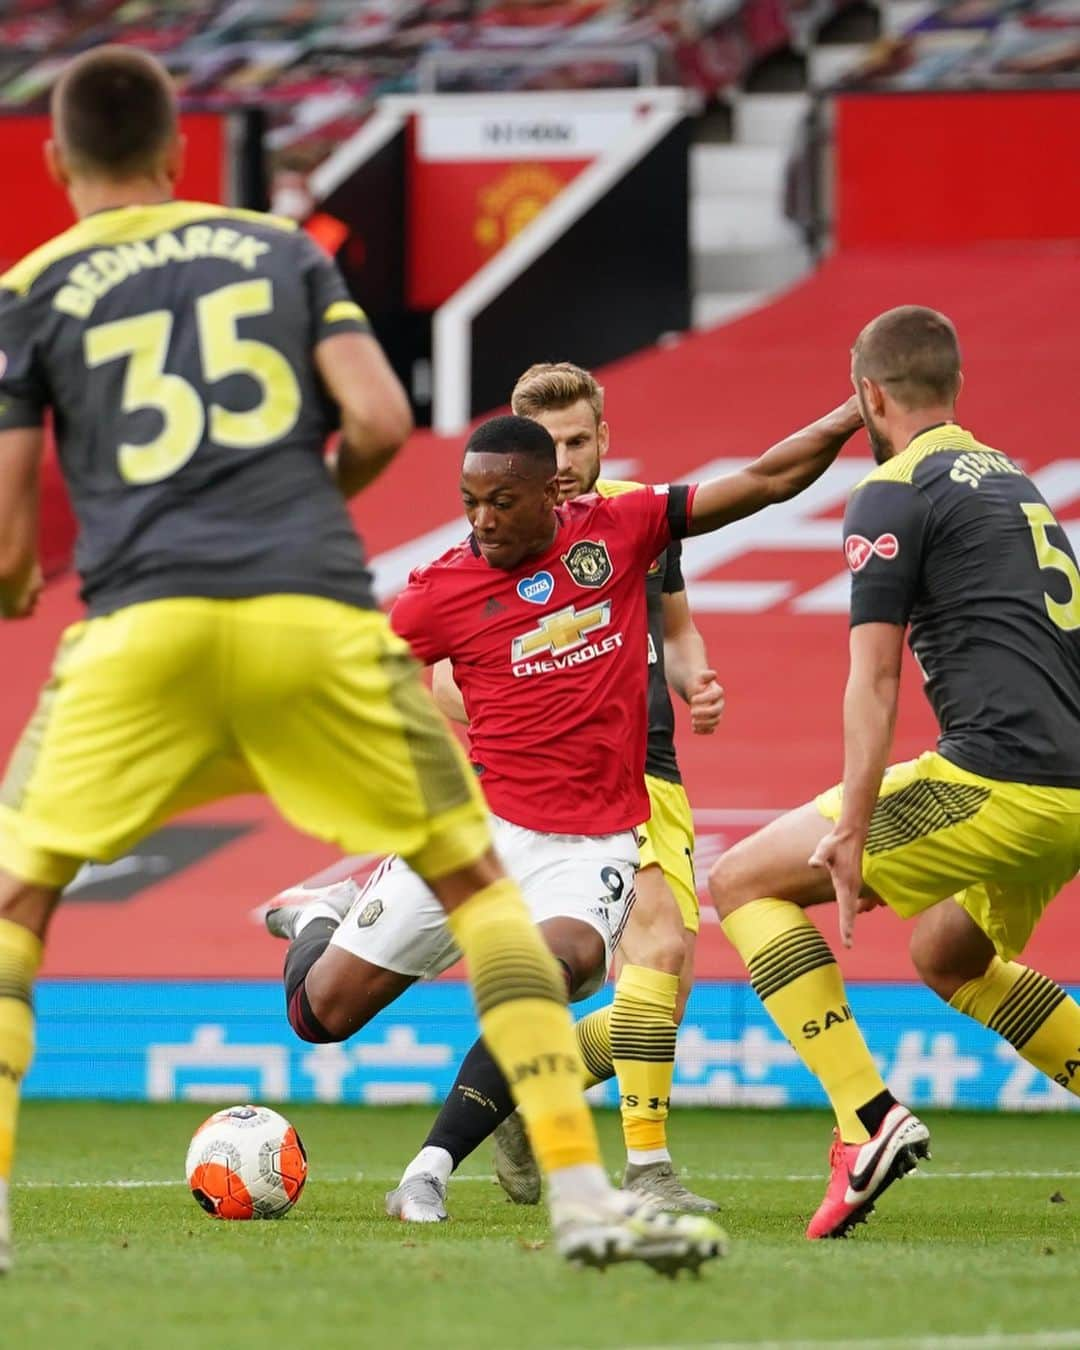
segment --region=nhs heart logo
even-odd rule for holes
[[[532,576],[522,579],[517,585],[517,593],[524,600],[530,603],[541,605],[547,602],[553,593],[554,583],[552,575],[547,571],[541,571]]]

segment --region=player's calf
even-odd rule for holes
[[[300,907],[300,912],[290,924],[296,935],[290,943],[283,972],[288,1020],[299,1038],[315,1044],[344,1041],[401,994],[413,978],[369,964],[332,944],[341,921],[336,910],[347,912],[356,891],[351,882],[327,889],[337,893],[331,902],[323,898]],[[280,911],[270,910],[265,917],[269,929],[272,915]]]

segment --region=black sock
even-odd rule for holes
[[[889,1110],[896,1104],[896,1100],[888,1090],[884,1090],[861,1107],[857,1109],[856,1114],[864,1127],[872,1137],[876,1134]]]
[[[304,984],[308,972],[329,945],[333,934],[339,925],[337,921],[329,918],[314,918],[308,922],[297,937],[290,943],[286,957],[283,976],[286,996],[287,1014],[290,1024],[301,1039],[314,1043],[327,1043],[339,1039],[324,1028],[312,1011]]]
[[[505,1079],[482,1039],[478,1039],[467,1053],[450,1092],[439,1113],[425,1142],[425,1146],[441,1147],[450,1153],[455,1169],[515,1110],[515,1103]]]
[[[453,1085],[425,1141],[425,1146],[441,1147],[451,1154],[454,1170],[515,1110],[516,1105],[504,1076],[480,1037],[466,1054]],[[572,981],[571,973],[564,961],[557,960],[569,990]]]

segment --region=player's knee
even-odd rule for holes
[[[301,981],[288,998],[287,1005],[288,1021],[299,1038],[311,1043],[333,1043],[345,1040],[357,1027],[348,1025],[348,1019],[340,1006],[335,1007],[333,1000],[317,995],[314,1001],[309,996],[305,981]]]
[[[0,918],[26,928],[43,940],[47,929],[50,917],[59,899],[59,893],[57,889],[26,882],[0,870]]]
[[[710,895],[720,918],[724,919],[736,909],[756,898],[747,870],[741,861],[737,848],[724,853],[710,868],[708,883]]]
[[[668,974],[680,974],[685,960],[684,923],[678,904],[659,867],[650,866],[638,873],[635,901],[621,943],[624,958],[631,963],[643,966]]]
[[[556,959],[566,983],[568,998],[574,999],[582,989],[587,988],[597,977],[597,972],[604,967],[605,951],[603,940],[598,935],[593,935],[593,940],[587,937],[560,953],[555,953]]]
[[[982,955],[956,951],[935,932],[915,927],[909,942],[909,952],[914,966],[923,982],[947,1003],[964,984],[984,974],[990,958],[984,961]]]
[[[650,930],[641,946],[635,963],[666,974],[678,975],[682,969],[684,954],[681,932],[662,927],[658,930]]]

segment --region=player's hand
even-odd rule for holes
[[[838,424],[837,429],[843,434],[850,435],[863,426],[864,421],[858,397],[854,394],[827,416]]]
[[[853,944],[855,918],[862,909],[859,898],[862,887],[862,838],[846,828],[836,827],[820,841],[809,860],[811,866],[828,869],[831,878],[838,907],[841,942],[849,949]]]
[[[0,614],[4,619],[11,620],[29,618],[35,610],[44,586],[43,575],[39,564],[35,563],[24,585],[19,593],[13,596],[4,595],[0,596]]]
[[[724,691],[717,681],[717,673],[710,669],[703,669],[693,675],[687,684],[686,696],[691,716],[692,733],[699,735],[710,735],[714,733],[724,711],[725,701]]]

